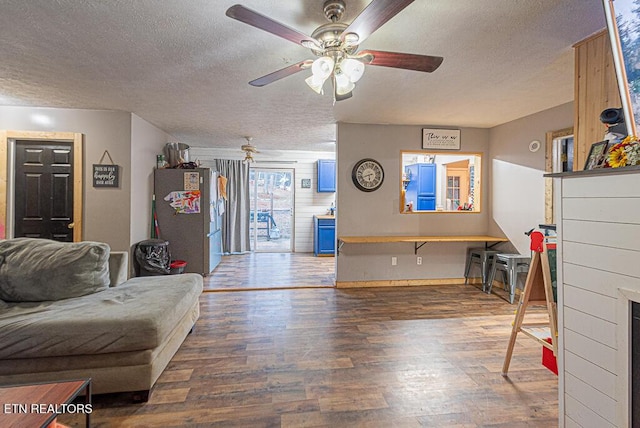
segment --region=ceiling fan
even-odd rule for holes
[[[245,157],[243,161],[245,163],[251,163],[255,161],[253,157],[254,154],[259,153],[257,149],[254,145],[250,144],[253,138],[251,137],[244,137],[247,141],[247,143],[241,146],[241,150],[245,153]]]
[[[255,11],[238,4],[231,7],[225,12],[227,16],[293,42],[309,49],[318,58],[305,60],[276,71],[249,82],[253,86],[263,86],[299,72],[310,68],[313,74],[304,81],[317,93],[322,94],[325,81],[330,79],[332,83],[334,102],[350,98],[356,83],[364,72],[364,65],[382,66],[426,72],[434,72],[443,61],[443,57],[371,50],[358,51],[359,45],[375,31],[415,0],[374,0],[349,24],[340,22],[346,7],[344,0],[327,0],[324,4],[324,14],[330,22],[319,27],[309,36],[276,21]]]

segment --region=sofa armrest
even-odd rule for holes
[[[128,252],[122,251],[111,251],[109,259],[110,285],[112,287],[116,286],[125,282],[128,278]]]

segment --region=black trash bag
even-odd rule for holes
[[[170,273],[170,262],[171,258],[168,246],[170,242],[160,239],[153,239],[139,242],[136,246],[135,253],[135,257],[139,270],[139,276],[145,276],[166,275]]]

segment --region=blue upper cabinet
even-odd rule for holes
[[[432,211],[436,209],[436,164],[414,164],[406,167],[405,172],[409,181],[406,188],[405,199],[407,204],[413,202],[415,211]]]
[[[419,180],[418,187],[418,192],[420,196],[429,197],[435,198],[436,188],[436,164],[418,164],[418,176]]]
[[[317,192],[336,192],[336,164],[335,160],[317,160]]]

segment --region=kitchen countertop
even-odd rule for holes
[[[326,214],[324,215],[315,215],[316,218],[321,219],[335,219],[335,215]]]

